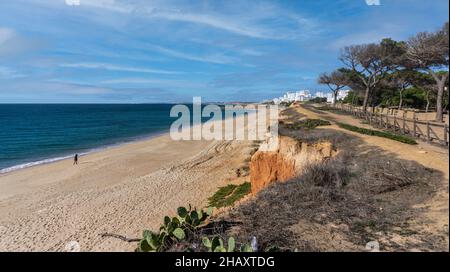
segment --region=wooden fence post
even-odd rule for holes
[[[447,134],[448,128],[447,124],[444,124],[444,143],[447,147],[448,145],[448,138]]]
[[[394,134],[396,131],[397,127],[396,126],[397,120],[396,119],[396,115],[394,115],[393,120],[393,124]]]
[[[385,128],[388,129],[389,127],[389,116],[390,115],[386,114],[386,119]]]
[[[383,125],[383,121],[382,114],[380,111],[379,115],[379,119],[380,117],[379,122],[379,127],[381,128]]]
[[[405,134],[406,132],[406,115],[404,110],[402,118],[402,133]]]
[[[445,123],[442,125],[434,124],[429,121],[422,121],[418,120],[416,111],[412,111],[413,115],[412,120],[407,118],[408,111],[403,109],[401,117],[397,117],[398,111],[388,109],[386,114],[384,114],[380,111],[363,111],[362,108],[351,105],[345,105],[341,103],[337,103],[334,107],[336,108],[354,115],[354,116],[367,121],[369,125],[370,125],[392,131],[395,133],[410,134],[413,138],[417,138],[425,140],[429,143],[433,142],[433,139],[436,139],[438,143],[448,146],[450,146],[449,125]],[[433,130],[433,127],[443,128],[444,132],[443,139]],[[424,132],[421,125],[426,125],[426,132]],[[389,116],[390,112],[393,115],[391,120]],[[407,123],[412,121],[412,127]],[[386,119],[383,119],[384,115],[386,115]],[[393,124],[389,123],[393,120]]]

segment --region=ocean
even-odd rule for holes
[[[166,104],[24,104],[0,104],[0,174],[18,169],[59,160],[73,156],[75,153],[82,154],[108,147],[140,139],[148,138],[169,131],[170,125],[177,118],[170,118],[170,110],[173,105]]]

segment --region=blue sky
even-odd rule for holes
[[[380,0],[380,5],[367,5],[366,0],[233,1],[68,0],[0,0],[0,103],[114,103],[181,102],[192,101],[192,96],[202,96],[204,101],[257,101],[281,95],[284,91],[300,89],[326,90],[325,86],[317,86],[316,79],[319,73],[332,70],[340,66],[338,59],[340,48],[347,45],[374,42],[386,37],[405,39],[419,31],[434,31],[448,21],[449,0]]]

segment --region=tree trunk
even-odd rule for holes
[[[436,108],[437,112],[436,113],[435,121],[439,122],[443,122],[443,106],[442,108],[445,84],[448,76],[448,73],[440,76],[432,70],[427,71],[429,72],[436,82],[437,86],[437,91]]]
[[[429,95],[430,91],[428,90],[426,93],[426,100],[427,102],[425,112],[428,113],[429,109],[430,102]]]
[[[337,99],[338,89],[337,91],[333,91],[333,95],[334,99],[333,102],[333,106],[335,106],[337,101]]]
[[[401,110],[402,109],[403,99],[403,89],[401,89],[399,94],[400,96],[398,108],[398,110]]]
[[[367,107],[370,91],[370,87],[368,87],[370,86],[366,87],[364,98],[363,105],[363,111],[365,112],[367,111]]]
[[[443,98],[445,83],[445,79],[443,80],[441,79],[437,84],[438,89],[436,103],[436,111],[437,109],[435,121],[439,122],[443,122],[443,108],[442,106],[443,102]]]

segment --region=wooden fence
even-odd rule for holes
[[[449,146],[449,124],[418,120],[414,114],[413,118],[407,118],[404,113],[400,118],[399,116],[379,113],[367,111],[365,112],[360,108],[344,104],[336,104],[335,107],[340,110],[347,112],[361,119],[366,120],[368,124],[378,128],[384,129],[399,134],[409,135],[414,138],[426,141],[429,143],[435,143],[446,146]]]

